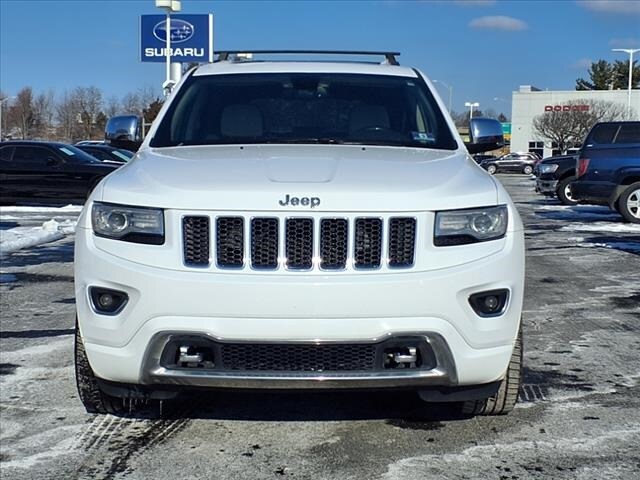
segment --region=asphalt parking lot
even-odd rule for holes
[[[3,258],[0,273],[0,468],[3,479],[76,479],[219,478],[265,479],[286,477],[308,479],[638,479],[640,470],[640,226],[622,223],[620,216],[603,207],[567,207],[533,193],[533,181],[525,175],[499,175],[521,212],[527,231],[527,275],[523,324],[525,357],[524,383],[516,410],[506,417],[453,418],[446,409],[425,407],[411,393],[194,393],[164,418],[156,421],[143,415],[124,417],[86,415],[76,395],[73,368],[74,293],[73,288],[73,236],[41,246],[21,250]],[[31,220],[27,217],[11,221],[27,225]]]

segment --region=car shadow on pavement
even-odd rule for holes
[[[470,418],[460,413],[459,404],[428,404],[420,400],[415,392],[405,391],[388,392],[374,391],[342,392],[279,392],[245,391],[202,391],[186,392],[171,402],[164,402],[162,417],[177,417],[193,419],[238,421],[311,422],[337,421],[384,420],[389,424],[402,428],[426,430],[435,430],[445,426],[439,422],[462,420]],[[158,412],[151,411],[149,407],[127,415],[136,418],[148,418]]]

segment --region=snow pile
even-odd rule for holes
[[[44,222],[41,227],[18,227],[0,231],[0,255],[6,255],[21,249],[27,248],[58,240],[68,235],[75,233],[76,221],[68,219],[61,223],[53,219]]]

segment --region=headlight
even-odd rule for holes
[[[164,214],[162,209],[152,208],[145,208],[95,202],[92,208],[92,225],[94,233],[98,236],[122,240],[130,242],[159,245],[164,243]]]
[[[538,167],[540,173],[551,173],[555,172],[558,168],[558,164],[543,164]]]
[[[507,206],[501,206],[436,212],[434,242],[435,246],[462,245],[501,238],[505,235],[508,222]]]

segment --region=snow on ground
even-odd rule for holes
[[[624,223],[620,215],[606,207],[579,205],[573,206],[547,205],[535,208],[535,215],[545,218],[560,221],[564,223],[558,231],[588,234],[599,234],[597,238],[586,239],[582,236],[568,237],[569,242],[575,242],[577,246],[589,248],[607,248],[630,252],[640,252],[640,239],[619,234],[640,234],[640,224]]]
[[[607,222],[603,222],[599,223],[591,223],[587,224],[583,223],[572,223],[569,225],[564,226],[560,228],[561,231],[582,232],[601,232],[624,233],[640,233],[640,224],[627,224]]]
[[[83,206],[69,205],[61,208],[49,207],[0,207],[0,222],[6,222],[11,225],[16,224],[13,228],[0,229],[0,256],[6,255],[22,249],[31,247],[58,240],[74,233],[77,222],[76,218],[79,214]],[[38,226],[20,226],[19,221],[35,217],[42,218],[50,218]]]

